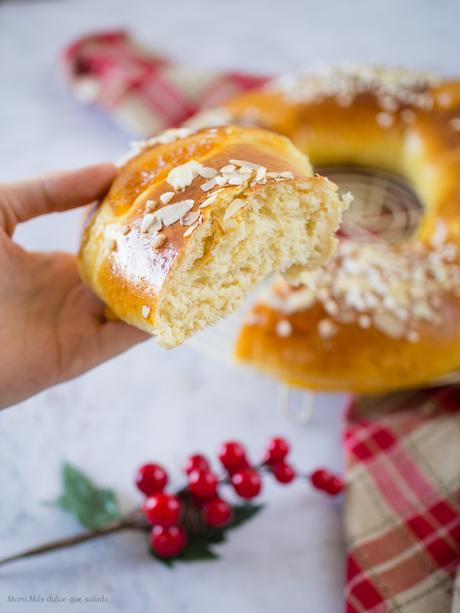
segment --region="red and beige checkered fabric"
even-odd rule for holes
[[[102,107],[112,115],[118,123],[130,133],[139,136],[147,136],[182,123],[201,109],[215,106],[240,92],[257,87],[267,82],[268,78],[237,72],[221,72],[185,67],[145,49],[131,38],[125,31],[116,31],[85,36],[69,46],[64,52],[64,65],[75,95],[86,102],[92,102]]]
[[[347,489],[345,519],[348,556],[347,562],[346,613],[362,612],[445,613],[460,610],[459,585],[455,586],[456,573],[460,565],[460,385],[437,389],[403,393],[378,397],[353,399],[348,407],[345,440],[347,463]]]
[[[375,612],[428,613],[460,612],[460,581],[455,585],[455,577],[460,558],[460,385],[447,388],[352,400],[347,413],[345,436],[348,487],[345,508],[345,528],[348,550],[345,600],[347,613],[367,611]],[[216,105],[239,92],[266,83],[266,78],[235,73],[205,72],[177,65],[140,47],[124,31],[86,36],[70,46],[64,54],[66,69],[76,96],[107,109],[119,124],[133,134],[145,136],[181,123],[200,109]]]

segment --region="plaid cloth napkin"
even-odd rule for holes
[[[210,108],[243,91],[257,87],[267,82],[267,77],[249,75],[239,72],[214,72],[207,70],[198,70],[172,63],[169,59],[146,50],[122,30],[85,36],[69,46],[64,53],[64,66],[75,95],[85,102],[93,102],[113,115],[116,121],[131,134],[146,136],[180,124],[203,108]]]
[[[351,613],[366,611],[374,612],[435,613],[460,612],[460,581],[455,587],[455,577],[460,565],[460,384],[447,387],[407,392],[375,397],[360,397],[352,399],[348,408],[344,438],[347,462],[347,490],[345,517],[348,556],[347,561],[346,612]]]
[[[346,414],[345,445],[347,460],[347,492],[345,508],[345,529],[347,544],[347,580],[345,599],[346,613],[364,612],[440,613],[460,611],[460,578],[455,585],[456,571],[460,563],[460,385],[431,390],[425,390],[370,398],[360,397],[351,400]],[[204,72],[178,65],[139,46],[123,31],[86,36],[68,47],[64,55],[65,67],[74,93],[83,100],[92,102],[108,111],[121,126],[131,133],[144,136],[181,123],[200,109],[213,106],[242,91],[265,84],[267,78],[235,73]]]

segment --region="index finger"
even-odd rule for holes
[[[0,185],[0,223],[10,235],[17,224],[47,213],[63,211],[87,204],[101,197],[108,189],[116,173],[116,167],[110,163],[104,163],[78,169],[73,171],[53,173],[45,176],[13,183]]]

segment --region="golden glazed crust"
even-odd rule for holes
[[[309,162],[286,138],[260,129],[229,126],[192,132],[183,129],[168,131],[160,136],[141,143],[134,155],[122,167],[109,192],[91,219],[84,233],[79,256],[79,267],[83,279],[119,318],[160,337],[158,312],[162,297],[170,291],[173,275],[191,256],[192,243],[209,221],[213,228],[204,253],[199,254],[201,260],[211,256],[212,246],[225,231],[214,219],[214,205],[204,206],[211,193],[221,192],[216,199],[249,198],[290,183],[300,190],[305,180],[320,191],[330,190],[330,182],[322,178],[312,177]],[[177,211],[178,203],[184,208],[173,224],[161,216],[162,224],[156,217],[159,211],[169,210],[170,215]],[[205,187],[223,177],[221,173],[225,167],[233,168],[227,183],[214,185],[211,190]],[[339,208],[331,213],[330,244],[338,222]],[[254,173],[242,185],[237,176],[245,177],[244,172]],[[164,341],[165,346],[172,346],[180,341],[170,338]],[[328,249],[322,249],[326,258]]]
[[[316,278],[312,289],[322,287],[324,296],[310,299],[293,310],[286,309],[286,298],[297,290],[284,287],[285,298],[260,301],[241,332],[236,351],[238,359],[287,382],[308,388],[331,391],[379,392],[428,383],[460,367],[460,310],[457,249],[460,243],[460,81],[449,81],[405,70],[363,67],[353,67],[276,83],[271,88],[246,94],[230,102],[224,110],[229,120],[259,125],[288,136],[317,165],[355,164],[389,171],[405,177],[409,181],[424,205],[424,214],[416,235],[401,251],[399,247],[386,247],[389,258],[398,258],[404,271],[401,294],[393,300],[391,283],[387,284],[387,300],[384,306],[385,286],[377,291],[378,305],[365,301],[374,288],[360,286],[351,298],[333,279],[325,288]],[[424,293],[420,285],[436,276],[440,278],[438,287]],[[421,281],[417,281],[410,267],[414,257],[418,262]],[[396,326],[382,326],[382,308],[385,317],[390,316]],[[340,261],[342,274],[347,265],[345,255]],[[430,311],[421,315],[420,302]],[[347,281],[357,281],[352,271]],[[330,264],[337,272],[337,261]],[[363,259],[353,251],[355,260]],[[411,249],[418,254],[412,258]]]

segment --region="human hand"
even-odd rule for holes
[[[77,269],[75,256],[67,253],[38,253],[28,252],[14,242],[11,237],[17,224],[47,213],[63,211],[87,204],[103,195],[115,175],[115,167],[110,164],[102,164],[74,171],[59,173],[35,179],[0,185],[0,409],[16,403],[48,387],[77,376],[148,338],[146,334],[120,321],[107,321],[104,316],[104,306],[80,280]]]

